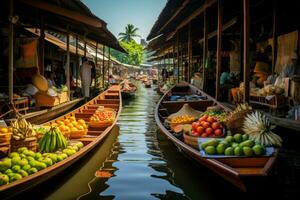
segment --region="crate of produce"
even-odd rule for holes
[[[22,140],[18,140],[12,139],[11,142],[11,150],[12,152],[17,151],[18,148],[23,147],[27,147],[29,151],[30,150],[31,150],[35,152],[36,152],[37,148],[37,138],[35,137],[29,137]]]

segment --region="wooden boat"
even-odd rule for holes
[[[126,90],[122,88],[121,91],[122,98],[125,99],[131,98],[135,96],[135,93],[137,89],[136,85],[132,84],[134,83],[129,82],[128,85],[130,86],[131,90]],[[122,83],[121,84],[122,86]]]
[[[218,105],[226,111],[229,112],[230,110],[207,94],[191,85],[184,87],[174,87],[162,97],[158,103],[155,112],[155,119],[160,131],[166,135],[180,150],[180,151],[185,153],[192,158],[192,159],[205,166],[225,179],[243,191],[247,191],[247,184],[250,179],[261,179],[267,176],[275,161],[278,153],[277,148],[271,157],[252,157],[230,158],[205,158],[200,155],[200,150],[191,146],[196,146],[199,144],[190,145],[186,144],[183,140],[183,138],[177,137],[171,130],[164,126],[164,121],[168,115],[176,112],[186,103],[187,103],[196,110],[205,111],[208,106]],[[176,95],[197,94],[206,97],[206,100],[188,101],[168,101],[168,93],[170,92]],[[191,144],[195,143],[194,137],[185,137],[185,141]]]
[[[5,199],[10,198],[15,195],[19,193],[29,189],[43,182],[56,175],[60,172],[68,167],[81,158],[102,142],[108,135],[116,123],[119,116],[121,112],[122,104],[120,89],[120,86],[112,86],[107,90],[102,93],[90,101],[73,111],[67,114],[56,119],[46,123],[45,125],[49,125],[56,120],[62,120],[74,114],[77,119],[83,119],[88,121],[89,117],[93,115],[94,111],[100,106],[102,106],[115,109],[117,112],[116,118],[112,125],[110,126],[98,128],[91,128],[89,127],[87,135],[79,140],[83,142],[85,145],[81,150],[66,159],[38,172],[31,175],[22,179],[6,185],[0,186],[0,199]]]

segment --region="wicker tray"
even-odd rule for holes
[[[87,134],[87,128],[86,130],[72,131],[71,132],[69,138],[72,139],[77,139],[81,138],[85,135]]]
[[[11,152],[17,151],[18,148],[23,147],[27,147],[29,151],[30,150],[31,150],[35,152],[36,152],[37,148],[37,138],[35,137],[30,137],[28,138],[27,138],[23,140],[16,140],[12,139],[11,142]]]

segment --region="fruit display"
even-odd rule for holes
[[[260,112],[256,111],[252,113],[247,115],[244,121],[244,123],[243,130],[245,134],[249,135],[249,138],[256,142],[266,146],[274,146],[279,147],[282,145],[282,141],[281,137],[271,131],[275,127],[271,125],[270,120],[267,118],[268,117]]]
[[[206,111],[200,115],[200,117],[204,116],[207,115],[205,116],[210,116],[215,118],[219,121],[221,122],[225,122],[227,118],[227,113],[222,110],[208,110]]]
[[[236,134],[232,136],[228,136],[224,139],[211,139],[207,141],[201,142],[200,146],[201,152],[207,154],[207,155],[224,156],[243,156],[247,157],[258,156],[263,156],[267,155],[268,156],[272,154],[272,152],[267,152],[265,147],[262,144],[256,143],[252,140],[248,138],[248,135],[244,134],[245,135],[240,134]]]
[[[70,145],[66,148],[59,152],[51,153],[43,153],[38,152],[36,153],[24,147],[19,148],[16,152],[11,153],[6,157],[0,160],[0,186],[16,181],[35,173],[59,162],[74,154],[78,151],[83,147],[83,143],[77,142]]]
[[[87,126],[86,122],[82,119],[77,120],[74,116],[72,116],[63,120],[58,120],[51,124],[53,126],[54,126],[58,127],[61,132],[62,132],[65,137],[71,137],[72,133],[83,132],[87,132]]]
[[[59,130],[59,129],[55,127],[51,127],[49,131],[44,134],[44,135],[39,142],[39,148],[41,152],[54,152],[60,149],[65,149],[67,146],[67,142],[64,136]]]
[[[96,111],[90,119],[90,121],[89,125],[90,125],[94,126],[92,125],[103,124],[112,124],[115,120],[116,112],[112,110],[105,110],[103,111]]]
[[[36,135],[36,134],[33,128],[31,123],[27,122],[27,120],[21,117],[17,117],[17,119],[13,122],[11,124],[13,133],[12,136],[14,140],[24,140],[26,138],[31,137]]]
[[[204,114],[197,122],[193,122],[192,125],[192,129],[191,134],[192,136],[201,137],[220,137],[224,134],[223,127],[222,123],[216,118],[211,116],[205,115]]]
[[[177,116],[172,118],[171,120],[171,124],[189,124],[195,121],[195,117],[194,117],[190,115],[180,115],[182,116]]]

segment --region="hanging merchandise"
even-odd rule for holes
[[[18,68],[34,68],[38,67],[38,38],[17,38],[16,41],[16,43],[19,48],[19,57],[16,61],[16,62],[15,66]]]

